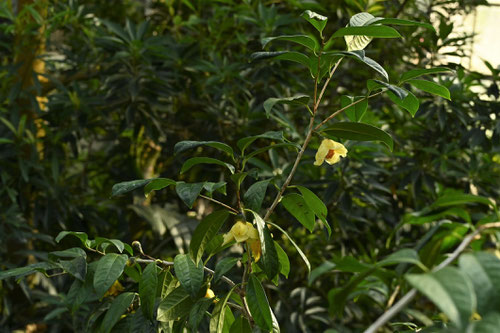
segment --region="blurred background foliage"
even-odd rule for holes
[[[330,240],[321,229],[309,234],[281,209],[272,218],[289,232],[310,259],[314,270],[311,277],[288,240],[280,241],[292,260],[289,279],[268,287],[268,297],[285,332],[316,332],[335,327],[340,332],[358,332],[380,315],[391,301],[406,267],[393,271],[380,268],[355,282],[364,268],[402,247],[418,248],[423,262],[431,268],[475,223],[491,220],[488,206],[463,202],[454,205],[451,212],[433,204],[439,197],[457,192],[499,199],[500,170],[499,71],[490,65],[491,74],[475,73],[447,60],[446,54],[466,58],[471,36],[453,34],[452,16],[466,14],[485,1],[380,0],[250,1],[169,0],[79,1],[1,1],[0,7],[0,270],[16,267],[47,259],[48,253],[62,247],[54,243],[53,237],[63,230],[84,231],[90,235],[142,242],[146,254],[167,259],[185,250],[196,222],[214,208],[207,200],[199,199],[191,211],[168,189],[146,198],[141,193],[110,199],[111,186],[119,181],[160,176],[190,182],[223,180],[220,168],[203,165],[177,176],[186,155],[173,156],[173,144],[183,140],[216,140],[233,145],[242,137],[281,129],[290,141],[303,139],[308,115],[305,109],[289,106],[274,111],[269,122],[261,105],[267,98],[313,92],[311,74],[292,63],[273,61],[249,62],[251,52],[261,51],[261,38],[284,34],[311,33],[309,26],[297,17],[307,8],[329,16],[326,36],[347,23],[350,16],[364,10],[376,16],[401,18],[433,23],[438,33],[407,27],[398,28],[406,38],[374,40],[366,53],[386,68],[393,82],[409,69],[443,65],[455,69],[453,74],[440,76],[440,83],[451,89],[452,101],[421,95],[421,106],[414,119],[384,98],[370,100],[367,122],[381,126],[392,134],[396,142],[394,154],[378,143],[348,143],[349,157],[333,168],[314,168],[311,161],[319,142],[313,142],[293,181],[309,187],[326,202],[334,232]],[[67,320],[68,313],[53,311],[64,307],[71,280],[64,276],[49,278],[37,273],[19,281],[0,281],[0,326],[7,331],[20,330],[42,332],[85,331],[84,323],[92,318],[94,309],[90,300]],[[328,89],[321,115],[339,104],[339,94],[361,95],[373,74],[357,63],[346,61],[336,74],[334,84]],[[255,177],[281,184],[295,157],[293,152],[272,150],[255,162]],[[400,321],[426,324],[434,319],[431,304],[422,300],[400,316]],[[481,239],[477,246],[496,251],[499,246],[495,235]],[[227,195],[213,194],[229,203],[235,203],[234,188],[227,187]],[[218,154],[209,148],[199,149],[193,155]],[[273,198],[275,189],[269,188],[267,202]]]

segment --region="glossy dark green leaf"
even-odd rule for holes
[[[401,36],[398,31],[393,28],[386,26],[381,25],[377,26],[355,26],[345,27],[338,30],[332,35],[332,38],[336,38],[346,36],[365,36],[377,38],[400,38]]]
[[[219,300],[213,310],[212,313],[211,319],[209,324],[209,328],[210,332],[218,333],[222,333],[229,332],[230,325],[226,325],[226,321],[227,305],[228,300],[236,286],[233,286],[230,290],[226,295]]]
[[[288,278],[288,275],[290,271],[290,262],[287,254],[286,253],[277,242],[274,242],[277,252],[279,264],[279,273]]]
[[[345,96],[341,96],[341,107],[343,108],[357,101],[362,100],[362,101],[344,110],[344,112],[349,119],[354,122],[360,122],[362,119],[367,109],[368,105],[368,101],[365,96],[358,96],[354,97],[350,96]]]
[[[200,261],[207,245],[217,234],[219,230],[225,222],[228,216],[229,216],[229,212],[225,210],[221,210],[210,214],[203,219],[196,228],[192,236],[190,244],[190,252],[191,256],[196,263]]]
[[[344,51],[326,52],[325,54],[333,56],[335,55],[342,56],[346,56],[350,58],[352,58],[358,61],[362,62],[370,67],[381,75],[388,81],[389,79],[388,75],[385,69],[379,64],[374,60],[366,56],[364,51],[362,50],[354,50],[352,51]]]
[[[135,297],[135,293],[131,292],[125,292],[116,297],[111,304],[110,308],[107,311],[104,317],[100,327],[100,332],[107,333],[111,332],[111,330],[120,319],[122,315],[126,312],[128,308],[132,303]]]
[[[267,188],[270,180],[263,180],[255,183],[251,185],[245,193],[243,198],[245,206],[246,207],[256,212],[259,212],[266,194]]]
[[[407,96],[409,92],[405,89],[382,81],[376,80],[368,80],[367,83],[367,87],[369,92],[380,89],[382,89],[386,88],[400,99],[402,100]]]
[[[328,19],[328,18],[324,16],[310,10],[305,10],[301,15],[301,17],[305,19],[307,21],[312,25],[313,25],[315,29],[319,31],[321,36],[324,29],[327,23]]]
[[[111,195],[112,197],[120,195],[129,192],[146,185],[152,180],[150,179],[142,179],[140,180],[136,180],[123,182],[113,185],[112,189],[112,193]]]
[[[231,156],[233,156],[233,149],[228,145],[227,144],[215,141],[182,141],[177,143],[174,147],[174,154],[177,154],[183,152],[187,150],[196,148],[202,146],[206,146],[214,148],[224,152]]]
[[[225,274],[233,268],[236,263],[240,260],[240,258],[226,257],[228,258],[224,258],[217,263],[215,267],[214,280],[213,278],[214,283],[218,282],[219,279]]]
[[[314,38],[310,36],[306,35],[281,35],[283,36],[269,37],[261,39],[262,47],[266,47],[267,44],[274,41],[289,41],[306,47],[313,51],[318,51],[319,49],[319,45],[318,41]]]
[[[229,333],[252,333],[252,330],[250,325],[247,319],[242,315],[241,316],[237,318],[231,326],[230,331]]]
[[[141,278],[139,284],[139,294],[141,302],[141,309],[145,317],[151,320],[155,319],[154,318],[154,309],[156,298],[156,293],[158,286],[158,270],[155,262],[148,264],[142,273]]]
[[[273,327],[273,323],[270,306],[267,299],[265,292],[258,278],[254,274],[250,274],[247,285],[246,289],[246,293],[248,305],[251,314],[257,326],[264,330],[270,331]]]
[[[161,190],[162,189],[171,185],[175,185],[176,183],[174,180],[166,178],[155,178],[157,179],[152,179],[144,188],[144,193],[146,197],[153,191]]]
[[[177,182],[176,187],[176,191],[178,195],[186,205],[191,209],[196,199],[199,195],[203,187],[203,183],[193,183]]]
[[[471,316],[475,312],[476,304],[476,295],[471,281],[466,275],[456,268],[452,267],[446,267],[441,270],[436,272],[423,274],[409,274],[405,276],[409,283],[433,302],[457,327],[461,328],[465,326]]]
[[[470,194],[458,193],[446,193],[441,196],[433,203],[431,207],[436,208],[453,206],[460,205],[466,205],[476,203],[478,203],[496,208],[495,202],[485,197]]]
[[[393,140],[391,136],[386,132],[371,125],[366,124],[362,123],[348,122],[338,122],[326,128],[321,131],[328,135],[345,139],[361,141],[380,141],[386,145],[392,152],[393,149]]]
[[[400,82],[404,82],[408,80],[416,78],[421,76],[426,75],[441,73],[453,71],[451,69],[443,67],[434,67],[436,68],[423,69],[419,69],[411,70],[401,75]]]
[[[193,301],[189,295],[181,285],[170,292],[159,304],[157,312],[157,320],[161,322],[167,322],[173,320],[177,320],[189,314],[190,311],[193,305]]]
[[[88,236],[86,233],[82,232],[65,231],[61,231],[55,239],[55,242],[58,243],[64,238],[69,235],[72,235],[76,237],[81,241],[84,246],[88,248],[90,244],[90,241],[88,240]]]
[[[468,276],[472,282],[477,296],[477,310],[480,315],[483,316],[492,309],[498,309],[500,305],[500,259],[493,254],[484,252],[477,252],[475,253],[465,253],[460,256],[459,261],[460,270]]]
[[[285,60],[292,61],[303,65],[309,68],[310,62],[310,58],[305,54],[293,51],[279,51],[275,52],[256,52],[251,55],[251,60],[254,61],[266,59]]]
[[[226,167],[230,170],[231,174],[233,174],[235,170],[234,166],[228,163],[226,163],[217,159],[208,157],[194,157],[189,159],[183,164],[180,172],[181,174],[187,171],[194,166],[200,164],[214,164]]]
[[[109,253],[99,259],[94,276],[94,280],[93,284],[97,294],[100,299],[105,293],[114,283],[122,274],[128,258],[127,255],[113,253]]]
[[[329,238],[331,235],[331,228],[327,221],[327,217],[328,211],[326,206],[321,199],[317,197],[315,193],[305,187],[301,186],[296,186],[301,193],[304,200],[308,206],[314,213],[323,223],[328,232]]]
[[[264,271],[269,279],[271,280],[278,274],[279,270],[279,264],[277,252],[272,238],[269,230],[266,224],[262,218],[255,212],[251,211],[254,216],[255,222],[259,234],[259,238],[261,243],[261,261],[264,268]]]
[[[190,294],[192,298],[195,298],[202,286],[204,277],[204,273],[203,262],[199,262],[198,266],[193,261],[188,254],[178,254],[174,259],[174,266],[175,274],[184,289]]]
[[[285,140],[284,136],[282,131],[270,131],[259,135],[251,136],[243,138],[237,141],[237,145],[238,147],[242,152],[257,139],[266,139],[275,141],[284,142]]]
[[[308,104],[310,97],[307,95],[297,95],[297,96],[282,98],[269,98],[264,102],[263,106],[266,113],[266,115],[269,119],[271,112],[272,108],[277,104],[303,105],[308,105]]]
[[[285,235],[296,249],[299,254],[303,260],[306,265],[306,267],[308,268],[308,272],[309,274],[311,270],[311,266],[310,263],[308,259],[304,253],[291,237],[289,235],[285,230],[278,225],[272,222],[268,221],[267,223],[275,227],[276,228]]]
[[[402,249],[391,254],[382,260],[377,263],[377,266],[381,267],[398,264],[402,263],[406,263],[413,264],[418,266],[426,272],[427,269],[420,260],[417,252],[413,249]]]
[[[409,91],[406,91],[407,93],[406,97],[402,100],[395,95],[392,91],[388,91],[387,94],[391,101],[402,108],[408,111],[412,116],[413,117],[416,113],[418,111],[419,107],[420,104],[418,99],[414,94]]]
[[[286,209],[289,213],[293,215],[303,226],[311,232],[313,231],[315,223],[315,215],[313,211],[306,203],[303,197],[298,194],[293,193],[287,195],[282,198],[281,203]]]
[[[410,84],[416,88],[424,91],[434,95],[440,96],[449,100],[451,100],[450,94],[449,90],[445,87],[432,81],[416,79],[412,79],[414,80],[407,80],[406,82]]]
[[[226,195],[226,187],[227,183],[225,182],[204,182],[203,185],[204,190],[208,192],[209,195],[211,195],[216,191],[225,195]]]
[[[49,255],[50,256],[70,258],[82,257],[86,258],[87,254],[86,253],[83,249],[79,248],[71,248],[66,250],[50,252]]]
[[[205,316],[207,315],[206,312],[213,303],[213,299],[201,298],[195,303],[193,305],[190,311],[189,316],[189,324],[192,332],[198,332],[197,330],[199,325]]]
[[[424,27],[435,32],[436,32],[434,28],[431,24],[410,20],[401,19],[393,18],[388,18],[376,17],[366,22],[366,25],[381,24],[401,25],[402,26],[417,26]]]
[[[71,260],[59,260],[59,263],[64,270],[64,271],[68,273],[77,279],[84,281],[86,276],[87,270],[87,263],[85,257],[81,256],[75,258]]]
[[[21,267],[0,271],[0,280],[13,277],[18,278],[38,272],[45,272],[52,269],[60,269],[61,267],[57,264],[45,262],[41,262],[22,267]]]

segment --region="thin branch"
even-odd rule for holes
[[[312,137],[313,132],[315,131],[314,126],[315,115],[325,91],[333,75],[337,69],[342,59],[342,57],[336,64],[330,73],[328,78],[325,82],[321,91],[319,95],[316,100],[317,87],[318,81],[316,77],[315,84],[315,90],[313,104],[313,110],[308,129],[307,135],[288,176],[274,200],[272,204],[266,213],[264,217],[264,221],[266,221],[272,213],[276,207],[280,200],[283,194],[290,183],[294,175],[304,153]],[[319,76],[319,70],[318,73]]]
[[[334,112],[329,116],[325,119],[318,125],[314,128],[314,131],[316,131],[329,121],[342,112],[347,109],[363,101],[374,97],[383,93],[386,90],[382,90],[374,94],[367,96],[352,103]]]
[[[369,328],[364,331],[364,333],[376,333],[378,329],[385,325],[388,321],[402,310],[415,296],[418,291],[414,288],[413,288],[395,304],[375,321]],[[457,259],[459,255],[463,252],[474,238],[483,231],[488,229],[495,228],[500,228],[500,222],[494,222],[479,226],[475,231],[465,237],[459,245],[455,250],[449,257],[440,264],[433,269],[432,272],[436,272],[444,268]]]
[[[199,196],[203,198],[213,202],[222,206],[230,210],[236,214],[240,213],[239,212],[239,211],[229,206],[224,203],[217,200],[201,194]]]

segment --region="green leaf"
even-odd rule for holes
[[[217,183],[211,182],[205,182],[203,183],[203,187],[211,196],[213,193],[213,192],[217,191],[225,195],[226,195],[226,187],[227,183],[225,182],[215,182]]]
[[[86,276],[87,270],[87,263],[85,257],[81,256],[82,257],[77,257],[71,260],[65,261],[67,260],[59,260],[59,263],[64,270],[64,271],[68,273],[74,277],[79,280],[84,281]]]
[[[452,70],[448,68],[442,67],[434,67],[436,68],[423,69],[419,69],[411,70],[401,75],[400,81],[401,83],[406,81],[412,79],[425,75],[441,73],[446,72],[451,72]]]
[[[306,105],[307,107],[310,97],[307,95],[298,95],[296,96],[284,98],[269,98],[264,102],[263,106],[266,113],[267,118],[269,118],[271,113],[271,111],[275,104],[280,104],[301,105]]]
[[[468,276],[472,282],[477,296],[477,310],[480,315],[483,316],[492,309],[498,309],[500,305],[500,261],[495,255],[484,252],[478,252],[474,253],[466,253],[461,255],[459,259],[459,264],[460,270]]]
[[[207,245],[217,234],[219,230],[225,222],[228,216],[229,216],[229,212],[225,210],[221,210],[212,213],[204,218],[196,228],[192,236],[190,244],[190,252],[191,256],[196,264],[200,261]]]
[[[215,141],[182,141],[177,143],[174,147],[174,154],[178,154],[187,150],[196,148],[200,146],[208,146],[217,149],[226,153],[232,157],[234,156],[234,153],[232,148],[228,145],[227,144]]]
[[[59,235],[55,238],[55,242],[58,243],[64,238],[68,235],[72,235],[76,237],[81,241],[84,246],[88,248],[90,243],[88,239],[88,235],[87,234],[83,232],[63,231],[58,234]]]
[[[234,174],[235,168],[234,166],[228,163],[226,163],[214,158],[204,157],[196,157],[188,159],[184,164],[183,164],[180,172],[181,174],[187,171],[194,166],[200,164],[215,164],[226,167],[230,170],[231,174]]]
[[[470,194],[456,193],[446,193],[437,199],[431,206],[431,208],[450,207],[448,206],[464,205],[474,203],[479,203],[485,205],[491,206],[492,208],[496,209],[496,204],[491,200],[485,197]]]
[[[424,264],[420,260],[417,252],[413,249],[401,249],[396,252],[391,254],[384,259],[378,262],[376,266],[382,267],[397,264],[403,263],[407,263],[414,264],[420,267],[422,270],[427,271],[427,269]]]
[[[281,131],[268,131],[268,132],[258,135],[246,137],[241,139],[237,141],[237,145],[243,155],[245,149],[255,141],[255,140],[260,139],[266,139],[283,142],[286,140],[283,136],[283,132]]]
[[[61,251],[57,251],[51,252],[50,251],[49,256],[72,258],[81,257],[86,258],[86,253],[83,249],[77,247],[73,248],[72,248]]]
[[[303,197],[295,193],[286,195],[282,198],[281,203],[287,210],[291,214],[307,229],[311,232],[313,231],[315,223],[315,214],[311,209],[306,203]]]
[[[370,125],[362,123],[348,122],[338,122],[326,128],[321,131],[329,135],[345,139],[361,141],[380,141],[386,145],[392,152],[393,148],[393,139],[389,134],[382,130]]]
[[[411,20],[407,20],[394,18],[388,18],[376,17],[365,23],[367,24],[365,25],[382,24],[388,24],[406,26],[417,26],[424,27],[435,32],[436,32],[434,28],[431,24]]]
[[[250,274],[246,289],[246,293],[248,305],[251,314],[257,326],[264,330],[270,331],[273,327],[273,323],[270,306],[267,299],[265,292],[258,278],[254,274]]]
[[[225,319],[226,313],[227,303],[233,291],[237,286],[233,286],[227,294],[221,299],[219,301],[213,309],[211,319],[209,325],[209,331],[214,333],[218,333],[229,332],[230,326],[225,325]]]
[[[215,271],[213,280],[215,284],[225,273],[226,273],[233,268],[236,263],[240,260],[239,258],[227,257],[228,258],[224,258],[217,263],[215,267]]]
[[[435,95],[440,96],[449,100],[451,100],[450,94],[449,90],[445,87],[441,85],[431,81],[426,80],[422,80],[418,79],[420,80],[407,80],[407,82],[416,88]]]
[[[135,297],[135,293],[131,292],[125,292],[116,297],[113,301],[110,307],[107,311],[100,327],[100,332],[109,333],[122,316],[127,310],[132,303]]]
[[[365,52],[362,50],[356,50],[352,51],[343,51],[325,52],[326,55],[330,55],[333,56],[337,55],[342,56],[346,56],[354,59],[358,61],[362,62],[370,67],[381,75],[387,80],[385,81],[389,81],[389,78],[387,73],[385,69],[379,64],[374,60],[366,56],[365,57]]]
[[[213,299],[201,298],[193,305],[189,314],[189,323],[191,330],[191,332],[198,332],[198,327],[206,313],[206,312],[213,302]]]
[[[196,199],[199,195],[203,187],[203,183],[193,183],[177,182],[176,187],[176,191],[178,195],[186,205],[191,209]]]
[[[261,244],[261,261],[264,268],[264,271],[269,279],[270,281],[278,274],[279,268],[279,264],[278,257],[275,245],[268,228],[266,224],[262,218],[255,212],[250,210],[250,211],[254,216],[255,221],[259,235],[259,237]]]
[[[286,253],[277,242],[274,242],[277,252],[279,264],[279,273],[288,278],[288,275],[290,271],[290,262],[287,254]]]
[[[311,271],[311,266],[305,254],[304,253],[291,237],[290,237],[288,233],[278,225],[272,222],[268,221],[267,223],[273,226],[279,230],[289,239],[293,246],[294,246],[306,265],[307,266],[309,274]]]
[[[279,51],[277,52],[256,52],[251,55],[251,60],[253,61],[266,59],[285,60],[296,62],[305,66],[309,69],[310,62],[310,58],[306,55],[299,52],[291,51]]]
[[[397,96],[400,100],[404,100],[407,96],[409,93],[407,90],[402,88],[382,81],[376,80],[368,80],[367,83],[367,87],[369,92],[373,91],[374,90],[387,88],[388,90]]]
[[[368,105],[368,101],[365,96],[358,96],[354,97],[350,96],[345,96],[341,96],[341,107],[343,108],[357,101],[362,100],[362,101],[344,110],[345,113],[349,119],[354,122],[360,122],[362,119],[367,109]]]
[[[157,312],[157,320],[161,322],[166,322],[174,320],[178,320],[183,317],[189,313],[193,305],[193,301],[189,295],[181,285],[168,294],[159,304]]]
[[[252,333],[252,330],[250,325],[247,319],[242,315],[236,319],[231,326],[230,331],[229,333]]]
[[[319,50],[319,45],[318,41],[314,38],[310,36],[304,35],[284,35],[280,36],[263,38],[261,41],[263,49],[269,43],[273,41],[281,40],[286,41],[290,41],[304,46],[315,52]]]
[[[113,185],[112,189],[112,193],[111,195],[112,197],[120,195],[134,190],[140,187],[142,187],[148,184],[152,179],[144,179],[140,180],[136,180],[123,182]]]
[[[312,285],[316,279],[320,277],[322,275],[332,270],[337,266],[333,263],[329,261],[324,261],[321,265],[313,269],[309,277],[308,282],[309,285]]]
[[[314,213],[323,223],[328,232],[329,238],[331,235],[331,229],[327,221],[327,216],[328,212],[327,208],[320,198],[316,196],[317,195],[305,187],[301,186],[296,186],[301,193],[303,198],[307,205]]]
[[[348,35],[344,36],[344,37],[348,51],[357,50],[362,50],[372,41],[373,37],[362,35],[363,36]],[[353,15],[350,19],[348,26],[355,27],[363,26],[369,21],[375,17],[369,13],[364,12]]]
[[[315,29],[319,31],[321,36],[322,36],[322,32],[327,24],[328,18],[324,16],[314,12],[310,10],[305,10],[301,15],[302,19],[303,18],[307,21],[312,25],[313,25]]]
[[[146,197],[153,191],[161,190],[162,189],[171,185],[175,185],[176,181],[166,178],[155,178],[157,179],[152,179],[144,188],[144,193]]]
[[[275,143],[277,144],[271,143],[273,144],[268,145],[256,150],[251,152],[252,153],[247,154],[241,163],[241,166],[244,167],[248,161],[252,159],[255,156],[269,150],[284,147],[295,148],[297,152],[300,148],[301,147],[294,143]]]
[[[13,277],[19,278],[28,275],[32,274],[36,272],[46,272],[47,270],[61,268],[59,265],[53,263],[45,262],[41,262],[22,267],[16,268],[0,271],[0,280]]]
[[[333,34],[331,38],[336,38],[346,36],[365,36],[377,38],[398,38],[402,37],[396,29],[386,26],[380,26],[351,26],[342,28],[338,30]],[[357,48],[348,49],[349,51],[356,50],[360,50]]]
[[[405,276],[408,282],[420,292],[429,298],[456,326],[460,328],[464,327],[475,310],[476,304],[476,295],[472,283],[468,277],[459,270],[453,267],[446,267],[436,272],[423,274],[409,274]]]
[[[190,294],[192,298],[195,298],[202,286],[204,277],[204,273],[203,262],[199,262],[198,266],[193,261],[188,254],[178,254],[174,259],[174,267],[175,273],[182,287]]]
[[[94,274],[94,279],[93,284],[97,294],[98,298],[101,298],[105,293],[122,274],[128,258],[127,255],[113,253],[109,253],[104,256],[98,261],[95,273]]]
[[[260,210],[264,199],[266,194],[267,188],[270,180],[263,180],[255,183],[251,185],[245,193],[243,198],[246,207],[256,212]]]
[[[158,271],[156,263],[152,262],[147,265],[142,274],[139,284],[139,294],[141,302],[141,309],[145,317],[151,320],[155,319],[154,318],[154,310],[156,298],[156,293],[158,286]]]
[[[413,117],[415,115],[419,108],[419,104],[420,104],[418,99],[414,94],[409,91],[405,91],[407,92],[407,96],[402,100],[395,95],[390,91],[388,91],[387,94],[391,101],[402,108],[408,111],[412,116]]]

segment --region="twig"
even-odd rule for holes
[[[395,304],[388,310],[383,314],[368,328],[363,333],[375,333],[381,327],[402,310],[415,296],[418,291],[414,288],[413,288]],[[500,222],[494,222],[479,226],[476,230],[464,238],[457,248],[452,252],[450,256],[440,264],[433,269],[432,272],[436,272],[442,269],[447,266],[455,260],[467,247],[470,243],[478,234],[487,229],[496,228],[500,228]]]
[[[199,196],[203,198],[213,202],[222,206],[230,210],[236,214],[240,213],[239,212],[239,211],[229,206],[224,203],[217,200],[201,194]]]
[[[385,90],[383,90],[371,95],[367,96],[352,103],[334,112],[329,116],[325,119],[318,125],[314,128],[314,131],[316,131],[333,118],[345,110],[365,100],[369,99],[378,95],[382,94]]]
[[[317,99],[316,100],[317,86],[318,81],[316,77],[315,83],[315,87],[312,116],[311,116],[307,135],[288,176],[274,200],[272,204],[266,213],[264,217],[264,221],[268,220],[269,217],[272,213],[276,207],[280,200],[283,194],[290,183],[294,175],[304,153],[312,137],[313,132],[315,131],[314,124],[315,116],[321,100],[325,91],[327,86],[338,67],[342,58],[336,63],[333,69],[330,73],[328,78],[325,82],[321,91]],[[319,70],[318,75],[319,77]]]

